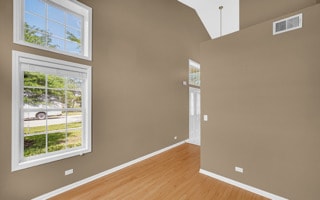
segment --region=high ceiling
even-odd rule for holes
[[[212,39],[219,37],[222,35],[225,35],[239,30],[239,0],[182,0],[177,0],[180,2],[194,9],[198,15]],[[218,7],[223,6],[221,10]]]

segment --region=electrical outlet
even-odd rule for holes
[[[176,136],[174,136],[174,140],[177,140],[178,137]]]
[[[243,168],[239,167],[236,166],[235,169],[236,172],[243,173]]]
[[[208,115],[204,115],[203,117],[204,121],[208,121]]]
[[[65,176],[72,174],[73,174],[73,169],[70,169],[65,171]]]

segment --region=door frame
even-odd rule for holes
[[[200,146],[201,142],[201,89],[197,87],[191,87],[190,85],[189,90],[189,136],[188,143],[195,144]],[[193,107],[194,105],[194,115],[195,115],[192,120],[191,114],[191,93],[199,94],[199,99],[196,98],[196,94],[193,98],[194,98]],[[194,127],[197,126],[198,126],[198,130]],[[198,108],[197,103],[199,103],[199,107]],[[195,130],[190,130],[193,128]],[[191,121],[193,120],[197,120],[195,121]]]

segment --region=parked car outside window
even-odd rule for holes
[[[24,108],[31,109],[31,110],[33,109],[37,110],[35,111],[24,112],[24,119],[34,119],[43,120],[47,118],[45,117],[58,116],[62,115],[62,110],[58,110],[46,111],[46,110],[44,105],[34,106],[26,104],[25,103]],[[54,107],[48,107],[48,109],[54,109]],[[40,109],[42,110],[39,110]]]

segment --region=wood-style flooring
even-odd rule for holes
[[[158,155],[126,168],[69,191],[52,198],[52,200],[268,200],[265,198],[257,195],[217,180],[199,173],[200,161],[200,149],[197,145],[184,144]]]

